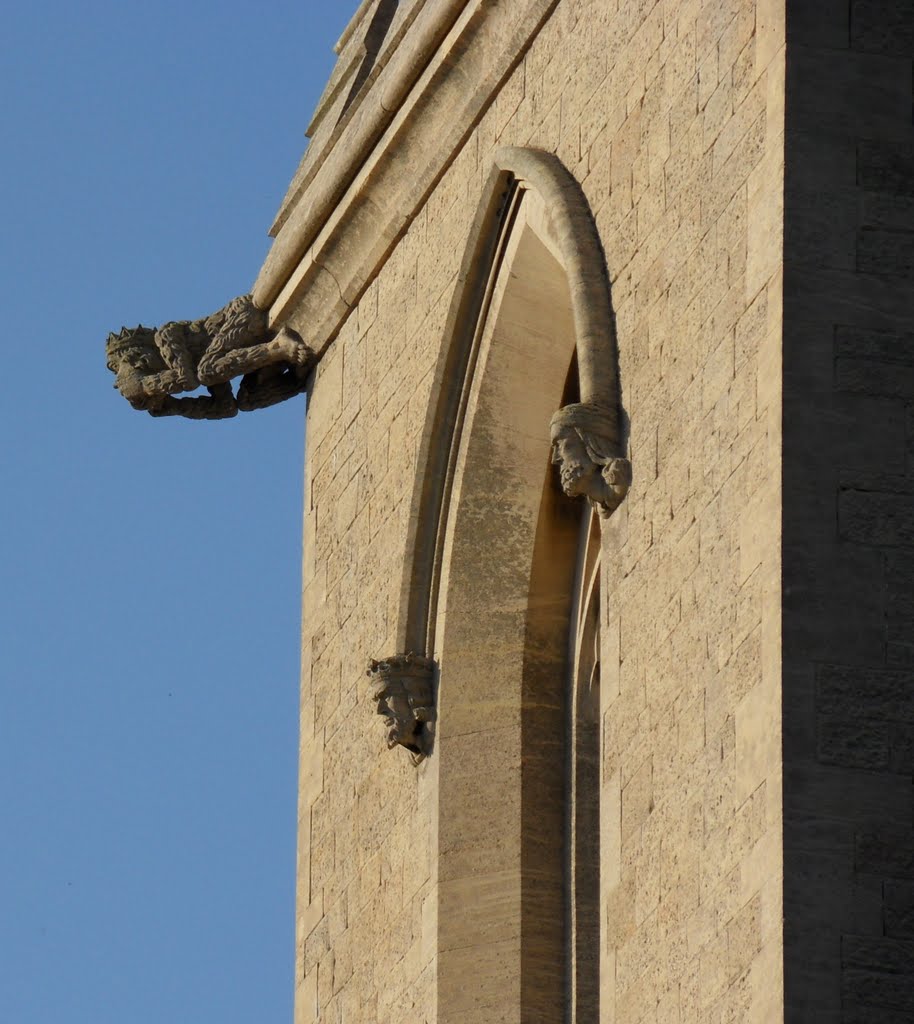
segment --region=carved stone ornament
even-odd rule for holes
[[[194,419],[220,419],[233,417],[238,413],[272,405],[303,392],[316,355],[295,332],[285,327],[277,332],[269,327],[267,312],[255,306],[250,294],[236,298],[212,315],[201,320],[170,322],[158,328],[139,326],[108,335],[106,349],[108,367],[116,376],[115,386],[134,408],[147,411],[154,416],[182,415]],[[203,386],[209,392],[208,396],[173,397]],[[232,391],[231,379],[243,375],[237,394]]]
[[[603,517],[608,516],[623,502],[631,483],[632,475],[630,462],[618,452],[616,418],[612,411],[596,403],[585,403],[568,404],[553,415],[550,426],[552,446],[552,462],[559,465],[562,489],[570,497],[585,496]]]
[[[377,713],[386,719],[388,750],[399,744],[410,752],[414,765],[419,763],[430,753],[432,724],[435,719],[434,694],[434,661],[411,653],[379,661],[371,660],[367,674],[372,683],[372,700],[377,704]]]

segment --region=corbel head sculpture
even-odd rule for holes
[[[601,515],[608,516],[619,506],[627,494],[631,481],[631,463],[619,454],[616,424],[616,418],[611,411],[595,403],[575,403],[563,407],[553,415],[550,427],[552,446],[552,462],[559,466],[562,489],[569,497],[586,496]]]
[[[398,745],[405,747],[412,756],[413,761],[416,765],[430,752],[430,725],[435,719],[433,684],[434,663],[429,659],[413,654],[406,654],[379,661],[371,660],[367,673],[372,683],[372,699],[376,704],[377,713],[386,719],[388,750]]]

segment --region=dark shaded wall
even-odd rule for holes
[[[898,1024],[914,1020],[914,822],[912,818],[912,769],[914,765],[914,130],[912,126],[912,61],[914,57],[914,0],[788,0],[785,206],[783,567],[784,571],[785,917],[787,1021]]]

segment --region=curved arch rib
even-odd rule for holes
[[[427,417],[411,506],[409,550],[412,554],[402,580],[398,648],[432,656],[441,540],[447,515],[453,459],[460,440],[466,396],[474,372],[479,330],[498,268],[525,192],[538,196],[545,211],[550,245],[566,272],[571,300],[581,400],[558,410],[552,420],[553,461],[560,465],[565,493],[585,495],[600,513],[608,516],[626,496],[632,471],[624,455],[618,353],[608,271],[596,226],[580,185],[555,155],[535,149],[508,147],[498,150],[471,229],[445,330],[449,342],[443,349],[435,372],[434,396]]]

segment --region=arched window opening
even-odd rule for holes
[[[601,747],[600,654],[601,647],[600,614],[601,535],[598,515],[588,506],[582,514],[574,585],[568,665],[569,756],[568,849],[566,865],[568,928],[568,969],[570,1021],[574,1024],[597,1024],[599,1018],[600,915],[600,751]]]
[[[538,230],[542,204],[524,194],[494,273],[474,360],[475,371],[465,390],[460,435],[453,444],[448,490],[437,547],[440,581],[434,593],[433,656],[440,668],[435,756],[439,790],[439,997],[457,1017],[482,1006],[489,1015],[464,1020],[492,1020],[501,1000],[513,1002],[521,1022],[563,1024],[568,1016],[567,832],[568,828],[568,664],[573,589],[581,505],[563,494],[551,456],[550,419],[562,402],[567,370],[573,359],[575,334],[567,274]],[[489,992],[484,976],[475,991],[459,991],[450,986],[470,957],[504,965]]]
[[[602,543],[601,518],[593,504],[586,502],[575,505],[578,527],[567,640],[565,709],[566,713],[566,821],[564,870],[565,910],[566,1024],[599,1024],[600,957],[600,899],[601,820],[600,809],[601,717],[600,671],[601,647],[601,610],[600,603]],[[575,354],[569,369],[563,399],[563,409],[580,402],[578,362]]]
[[[449,340],[439,361],[410,515],[410,562],[403,577],[397,648],[428,660],[438,671],[432,755],[420,766],[420,790],[432,795],[437,886],[435,966],[439,1019],[478,1024],[500,1018],[526,1024],[598,1024],[600,936],[600,523],[625,497],[629,472],[620,427],[617,357],[608,278],[595,226],[579,187],[555,157],[532,150],[501,150],[473,226],[447,328]]]

